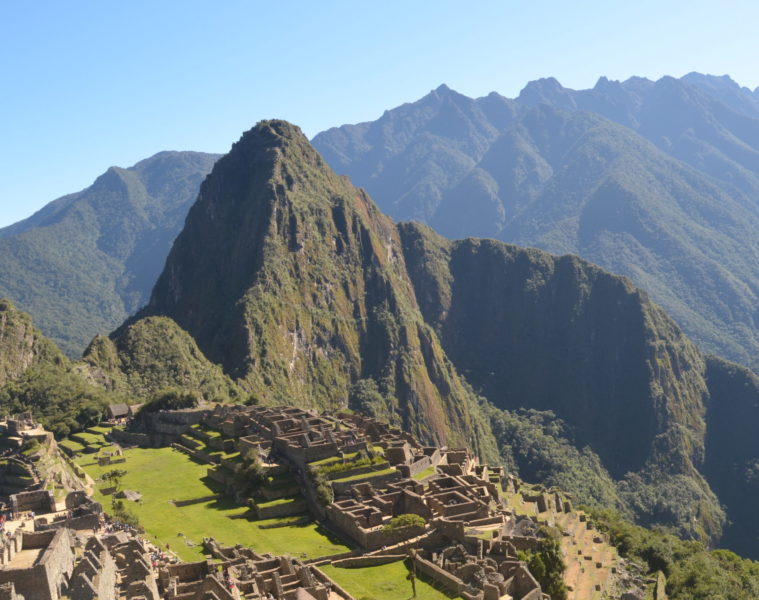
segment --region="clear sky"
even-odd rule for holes
[[[164,149],[226,152],[242,131],[264,118],[284,118],[300,125],[309,136],[334,125],[376,119],[387,109],[419,98],[442,83],[473,97],[496,91],[512,98],[530,80],[554,75],[566,87],[590,88],[601,74],[616,80],[638,75],[656,79],[665,74],[679,76],[691,71],[731,75],[740,85],[759,87],[759,2],[751,0],[713,2],[669,0],[450,1],[446,0],[364,1],[211,0],[47,1],[0,0],[0,227],[22,219],[56,197],[85,188],[112,164],[125,167]]]

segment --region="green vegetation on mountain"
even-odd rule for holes
[[[61,352],[55,344],[34,327],[31,317],[17,309],[8,300],[0,299],[0,414],[7,416],[30,410],[35,419],[59,438],[97,424],[103,416],[107,405],[113,402],[124,401],[122,397],[111,394],[98,385],[93,385],[80,376],[77,369]]]
[[[759,515],[754,507],[759,494],[759,437],[756,432],[759,421],[759,377],[747,369],[715,357],[708,357],[706,374],[711,394],[707,406],[707,423],[705,474],[711,485],[728,511],[730,521],[727,525],[723,541],[724,546],[748,556],[757,557],[757,536],[759,532]]]
[[[123,399],[110,394],[99,387],[88,383],[76,373],[71,370],[71,365],[67,362],[60,364],[43,363],[31,367],[19,378],[0,388],[0,411],[7,416],[27,411],[31,411],[35,419],[45,428],[51,431],[59,438],[84,429],[100,422],[104,416],[107,405]]]
[[[196,198],[199,184],[216,160],[216,155],[191,152],[162,152],[127,169],[112,167],[85,190],[56,200],[28,219],[0,231],[0,297],[6,297],[34,316],[35,324],[71,358],[79,356],[94,335],[111,331],[145,303],[173,240],[181,227],[189,207]]]
[[[580,450],[569,441],[570,433],[566,425],[550,411],[542,412],[532,410],[506,411],[485,405],[485,410],[490,413],[491,424],[500,448],[502,461],[508,472],[528,482],[539,482],[543,485],[560,489],[569,493],[583,504],[594,507],[615,508],[631,516],[630,512],[624,506],[615,483],[598,456],[590,447],[586,446]]]
[[[665,77],[655,83],[638,77],[621,83],[601,78],[593,90],[568,90],[551,78],[530,83],[514,101],[495,94],[473,100],[442,86],[420,100],[385,112],[377,121],[330,129],[314,137],[314,145],[337,172],[349,175],[356,184],[364,187],[390,217],[426,222],[447,237],[490,237],[559,254],[574,253],[615,273],[626,275],[648,292],[705,349],[758,369],[759,343],[755,311],[759,289],[759,111],[755,95],[726,79],[691,74],[681,80]]]
[[[110,390],[144,399],[150,398],[157,392],[173,387],[200,393],[208,400],[224,402],[241,397],[239,388],[224,375],[220,367],[209,362],[199,349],[195,341],[171,319],[163,317],[151,317],[121,328],[114,341],[104,336],[97,336],[91,343],[77,369],[89,380]]]
[[[684,541],[660,528],[646,529],[631,524],[611,510],[592,511],[592,519],[599,529],[609,534],[611,543],[617,547],[621,555],[646,566],[651,574],[663,572],[667,579],[666,591],[670,600],[752,600],[759,597],[759,563],[742,558],[727,550],[709,550],[699,541]]]
[[[561,471],[563,488],[581,493],[583,500],[614,506],[620,500],[641,522],[677,524],[684,534],[707,538],[719,537],[724,518],[719,502],[699,471],[704,458],[704,399],[707,393],[702,355],[663,312],[629,282],[571,256],[556,257],[537,250],[524,249],[489,240],[448,241],[423,225],[399,225],[409,272],[419,294],[421,311],[439,334],[445,352],[470,384],[497,407],[513,411],[522,408],[553,412],[568,426],[574,447],[593,450],[566,454],[571,470],[543,456],[548,473]],[[496,416],[495,424],[500,444],[516,443],[515,461],[526,479],[537,474],[535,464],[519,464],[525,443],[517,431],[526,430],[533,446],[543,443],[540,455],[557,453],[556,435],[562,436],[562,426],[535,414]],[[604,467],[590,479],[595,454]],[[617,492],[603,479],[606,472],[620,484]],[[549,445],[539,431],[548,429],[554,442]]]
[[[55,344],[46,338],[33,326],[31,317],[19,310],[8,300],[0,298],[0,388],[9,382],[20,377],[31,367],[43,364],[48,365],[65,365],[67,361]]]

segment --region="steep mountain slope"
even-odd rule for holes
[[[487,456],[497,453],[471,393],[465,388],[418,309],[405,268],[398,234],[392,222],[380,213],[364,193],[333,173],[296,127],[281,121],[266,121],[247,132],[217,164],[200,189],[200,195],[172,249],[149,302],[132,323],[114,333],[116,347],[134,326],[151,327],[144,317],[158,315],[171,318],[194,338],[202,352],[237,380],[240,386],[265,402],[294,402],[320,407],[344,404],[353,383],[366,377],[378,380],[390,413],[399,415],[400,423],[423,439],[472,444]]]
[[[757,537],[759,533],[759,516],[756,511],[756,499],[759,495],[759,440],[756,434],[756,427],[759,422],[759,378],[749,370],[714,357],[708,357],[706,374],[710,392],[710,399],[708,403],[705,472],[713,488],[726,508],[730,517],[723,540],[724,545],[738,552],[754,558],[758,558]]]
[[[67,362],[65,358],[56,346],[46,338],[33,326],[31,318],[26,314],[16,309],[10,301],[0,298],[0,388],[10,382],[23,376],[26,371],[33,366],[41,364],[63,364]]]
[[[631,491],[638,520],[678,521],[676,494],[691,495],[688,506],[700,503],[704,511],[697,519],[712,528],[710,536],[720,529],[719,504],[698,471],[703,461],[705,424],[703,403],[708,394],[704,378],[705,362],[699,351],[656,305],[624,278],[613,276],[573,256],[556,257],[537,250],[523,249],[490,240],[465,240],[451,243],[420,224],[402,224],[400,228],[407,264],[426,319],[438,332],[445,351],[462,374],[497,407],[510,410],[525,408],[553,412],[573,429],[576,446],[593,448],[612,477],[619,482],[638,472],[640,481]],[[654,468],[661,494],[652,502],[642,497],[643,488],[651,478]]]
[[[189,152],[162,152],[128,169],[112,167],[86,190],[56,200],[28,219],[0,230],[0,296],[8,297],[25,310],[34,315],[35,321],[44,333],[55,340],[69,356],[79,355],[93,335],[111,330],[145,303],[174,238],[179,231],[201,181],[216,160],[216,155]]]
[[[60,437],[98,423],[108,403],[124,401],[123,397],[109,394],[98,385],[93,385],[84,380],[55,344],[34,327],[30,316],[16,309],[8,300],[0,299],[0,414],[4,416],[32,410],[34,418]]]
[[[680,80],[664,78],[656,83],[636,77],[620,84],[602,78],[592,90],[570,91],[551,78],[530,83],[515,101],[492,94],[474,101],[443,86],[419,101],[387,112],[377,121],[332,129],[315,136],[314,144],[332,166],[366,188],[391,217],[424,221],[448,237],[483,236],[562,253],[573,252],[617,273],[625,274],[651,294],[703,348],[756,367],[759,347],[755,309],[759,287],[759,228],[759,116],[752,93],[720,78],[692,74]]]

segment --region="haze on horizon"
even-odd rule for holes
[[[319,4],[304,1],[276,4],[229,2],[217,7],[199,1],[151,3],[142,0],[123,5],[83,2],[75,5],[52,2],[4,4],[0,13],[8,26],[1,40],[4,80],[0,100],[2,145],[0,151],[0,227],[25,218],[55,198],[84,188],[111,165],[126,167],[163,149],[226,152],[240,134],[261,119],[279,117],[299,124],[309,137],[331,126],[375,119],[385,110],[419,98],[442,83],[472,97],[495,91],[513,98],[528,81],[550,76],[575,89],[591,87],[600,76],[623,80],[635,75],[656,79],[664,75],[681,76],[691,71],[730,76],[741,85],[757,88],[755,23],[759,20],[759,5],[745,0],[731,3],[730,10],[710,2],[633,3],[483,2],[463,10],[459,3],[447,0],[433,4],[388,2],[376,7],[341,1]]]

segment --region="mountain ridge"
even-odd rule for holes
[[[569,90],[552,78],[530,82],[515,101],[493,94],[472,100],[447,88],[438,88],[420,100],[386,112],[378,121],[326,130],[312,140],[332,167],[366,188],[382,209],[395,219],[424,221],[449,238],[491,237],[523,246],[535,246],[556,254],[575,253],[611,271],[625,275],[650,292],[706,350],[755,367],[759,338],[754,307],[759,293],[756,264],[758,250],[759,196],[759,113],[748,91],[725,79],[691,74],[680,80],[666,77],[656,82],[636,77],[620,83],[601,78],[592,90]],[[469,108],[443,114],[441,93],[452,102]],[[741,114],[721,101],[720,97],[743,99]],[[499,121],[481,108],[486,105],[499,107]]]
[[[25,220],[0,230],[0,296],[7,297],[35,316],[35,323],[71,357],[77,357],[96,333],[110,331],[144,303],[162,266],[161,256],[165,256],[174,237],[181,227],[187,210],[195,198],[200,181],[218,156],[193,152],[161,152],[127,169],[111,167],[86,190],[59,198]]]

